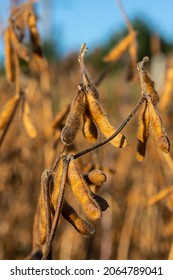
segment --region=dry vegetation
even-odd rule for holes
[[[12,9],[4,35],[5,63],[6,78],[2,76],[0,83],[0,163],[1,184],[0,189],[0,259],[51,259],[53,254],[53,259],[173,259],[173,163],[170,147],[172,140],[172,113],[171,102],[173,90],[173,65],[171,57],[167,58],[167,67],[163,89],[158,93],[145,67],[150,58],[144,57],[142,61],[137,63],[137,33],[125,15],[125,19],[129,34],[103,58],[108,64],[109,71],[94,83],[94,78],[99,76],[88,64],[89,74],[84,63],[84,57],[87,50],[86,44],[82,45],[78,58],[70,71],[62,62],[58,64],[55,75],[55,65],[49,65],[43,55],[39,33],[37,29],[37,19],[31,2]],[[124,55],[128,55],[126,81],[122,72],[111,73],[110,66],[120,60]],[[28,46],[24,44],[23,38],[28,29],[30,37]]]

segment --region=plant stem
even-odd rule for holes
[[[116,137],[127,124],[138,110],[141,106],[145,100],[147,98],[144,96],[143,95],[136,105],[132,111],[127,117],[120,125],[117,130],[116,130],[114,134],[113,134],[108,138],[93,146],[78,153],[73,156],[74,158],[75,159],[76,159],[84,155],[97,149],[111,141],[112,139]]]
[[[64,195],[65,191],[65,186],[67,174],[69,162],[70,161],[70,157],[69,156],[65,156],[63,160],[63,172],[60,187],[57,204],[55,214],[52,225],[50,233],[48,240],[48,242],[46,242],[46,247],[43,256],[42,260],[47,260],[49,256],[50,252],[52,249],[52,245],[56,230],[60,215],[63,202]]]
[[[43,185],[44,199],[46,211],[46,222],[47,220],[46,227],[46,243],[48,242],[49,236],[51,229],[52,224],[51,220],[51,216],[50,199],[50,194],[49,189],[50,191],[51,177],[51,172],[48,170],[46,170],[46,174],[45,178],[42,179],[44,180]],[[48,257],[48,259],[52,259],[52,256],[51,249]]]

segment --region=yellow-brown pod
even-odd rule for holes
[[[98,204],[101,210],[102,211],[106,211],[106,210],[109,206],[109,205],[106,200],[102,197],[94,193],[92,193],[92,196],[94,199]]]
[[[95,185],[100,185],[104,183],[107,179],[106,175],[103,171],[99,170],[94,170],[88,173],[88,177],[91,183],[93,183]]]
[[[114,62],[121,58],[123,54],[127,51],[130,45],[134,40],[136,36],[136,32],[133,31],[129,33],[125,38],[121,40],[119,44],[117,45],[112,49],[111,50],[104,58],[104,61],[107,62]]]
[[[68,145],[72,143],[73,142],[75,138],[77,133],[80,126],[82,114],[84,110],[84,102],[83,100],[84,96],[84,92],[79,90],[72,103],[70,110],[70,112],[67,118],[65,126],[62,131],[61,136],[61,140],[62,140],[64,144]]]
[[[115,134],[115,129],[110,123],[107,116],[103,110],[100,104],[93,96],[90,90],[88,90],[87,95],[87,99],[90,112],[93,119],[99,128],[103,135],[107,138],[109,138],[114,132]],[[122,148],[127,146],[128,144],[126,139],[124,135],[120,133],[117,136],[110,141],[111,144],[118,148]]]
[[[168,153],[170,149],[170,142],[166,133],[165,132],[162,122],[162,121],[156,110],[156,109],[153,105],[153,104],[149,98],[148,100],[147,100],[150,117],[150,126],[156,138],[158,145],[158,146],[163,152]]]
[[[30,35],[31,41],[31,45],[33,53],[39,55],[41,57],[43,56],[42,51],[41,43],[39,33],[37,29],[37,26],[36,17],[33,11],[29,14],[28,19],[28,23]]]
[[[22,116],[22,119],[24,127],[29,137],[34,138],[38,137],[37,136],[37,131],[31,120],[30,110],[29,105],[27,101],[25,101],[24,104],[24,108]]]
[[[60,188],[61,180],[63,172],[63,162],[62,158],[61,158],[58,165],[57,170],[55,174],[54,179],[53,189],[51,195],[51,199],[54,210],[56,210],[56,206],[58,198]]]
[[[145,91],[145,93],[149,94],[151,98],[151,100],[154,106],[159,102],[159,98],[160,99],[158,94],[154,87],[154,83],[150,78],[147,72],[145,71],[143,71],[143,80]]]
[[[87,221],[78,216],[78,215],[74,209],[65,201],[63,205],[62,211],[61,213],[64,218],[82,235],[86,237],[91,237],[95,232],[95,230],[93,226]]]
[[[77,198],[81,205],[85,213],[90,219],[95,220],[99,219],[101,216],[101,211],[97,203],[92,197],[89,187],[84,179],[81,171],[75,162],[76,161],[72,158],[70,161],[69,165],[68,174],[68,181],[74,194]]]
[[[41,186],[41,190],[39,200],[39,207],[38,214],[39,212],[38,216],[39,214],[38,228],[36,238],[37,242],[39,245],[43,245],[45,243],[46,239],[47,232],[46,223],[47,219],[46,221],[46,212],[44,198],[44,187],[42,183]]]
[[[140,114],[139,119],[138,125],[137,140],[138,140],[137,147],[137,156],[136,156],[138,161],[142,161],[144,159],[146,148],[147,141],[149,137],[149,131],[150,117],[148,109],[147,102],[145,102],[143,109]]]
[[[163,90],[161,95],[161,99],[159,104],[159,108],[164,111],[171,102],[171,97],[172,99],[171,95],[173,92],[173,60],[172,58],[172,62],[168,68],[166,74],[166,79]]]
[[[9,27],[7,27],[4,34],[5,53],[5,63],[6,77],[9,82],[13,82],[14,80],[15,75],[14,70],[14,62],[13,53],[13,49],[11,44],[10,31]]]
[[[85,109],[83,113],[83,133],[84,137],[89,141],[87,142],[94,143],[96,142],[98,137],[98,133],[97,128],[94,122],[93,121],[92,117],[89,110],[87,102],[85,102]]]
[[[0,129],[3,129],[6,125],[10,119],[20,98],[19,96],[15,95],[14,96],[10,98],[4,106],[0,114]]]
[[[8,29],[10,30],[10,34],[11,42],[13,46],[16,51],[17,55],[24,60],[28,62],[30,57],[28,50],[24,45],[20,43],[13,29],[12,28]]]

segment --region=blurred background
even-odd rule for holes
[[[36,139],[31,139],[23,128],[21,120],[21,107],[17,112],[0,147],[0,212],[1,216],[0,225],[0,259],[23,259],[30,253],[32,246],[32,230],[35,211],[40,190],[40,178],[44,168],[50,168],[53,161],[61,147],[61,143],[52,121],[57,114],[72,101],[81,78],[77,59],[81,44],[85,42],[89,48],[86,57],[86,66],[93,81],[98,84],[101,102],[112,123],[117,127],[131,111],[141,96],[140,84],[137,75],[130,81],[126,80],[128,64],[127,54],[109,68],[103,58],[128,32],[121,8],[116,0],[90,0],[86,1],[70,0],[45,0],[34,3],[38,21],[38,28],[42,43],[44,56],[48,62],[49,81],[47,86],[43,82],[48,78],[43,75],[42,81],[31,74],[26,63],[21,60],[21,87],[29,89],[28,99],[31,109],[32,120],[38,132]],[[139,111],[123,131],[129,141],[129,146],[122,150],[117,150],[108,144],[99,150],[83,157],[80,161],[81,168],[86,171],[88,162],[92,161],[94,166],[103,169],[107,174],[107,182],[100,188],[99,192],[108,202],[110,207],[103,215],[102,219],[95,224],[96,231],[94,237],[87,239],[81,236],[65,221],[61,219],[54,243],[55,259],[173,259],[173,171],[172,148],[168,157],[159,151],[152,137],[147,145],[146,157],[142,163],[137,162],[136,155],[138,118]],[[172,100],[173,96],[173,19],[172,15],[173,5],[172,0],[162,1],[132,1],[122,0],[121,2],[131,23],[138,34],[137,39],[138,49],[137,62],[147,55],[151,59],[148,68],[157,90],[161,98],[159,109],[166,130],[172,144],[173,134],[172,122],[173,118]],[[5,74],[4,61],[4,32],[7,26],[11,8],[26,2],[17,0],[5,1],[0,0],[0,102],[0,111],[15,91],[15,85],[7,82]],[[68,149],[75,152],[89,146],[80,133],[74,146]],[[28,46],[29,38],[27,31],[23,43]],[[76,206],[76,199],[71,202]],[[64,126],[63,122],[57,132]]]

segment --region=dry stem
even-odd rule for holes
[[[60,215],[63,202],[64,195],[65,191],[65,186],[67,174],[69,162],[70,160],[70,156],[65,156],[63,160],[63,173],[61,181],[59,193],[56,209],[55,214],[52,225],[51,229],[50,234],[47,241],[46,242],[46,246],[45,250],[43,254],[43,260],[47,260],[52,249],[52,245],[53,241],[56,231],[56,230]]]

